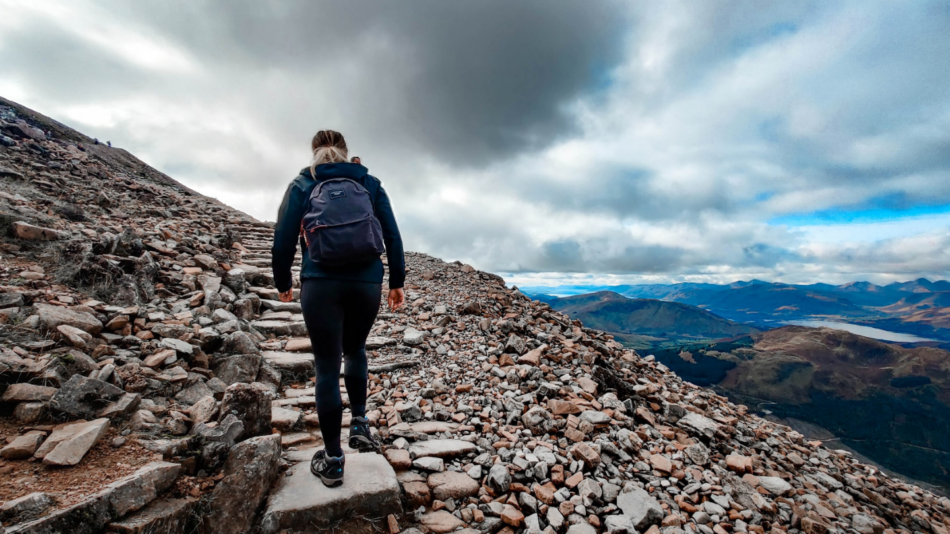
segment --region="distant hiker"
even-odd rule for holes
[[[108,147],[112,147],[111,142],[112,141],[107,141],[107,143]]]
[[[94,138],[94,143],[95,145],[99,145],[99,141],[98,138]]]
[[[353,163],[360,164],[361,164],[361,160],[360,157],[356,156],[353,156],[350,161]]]
[[[371,434],[365,411],[368,371],[365,343],[379,310],[384,269],[380,255],[385,244],[389,269],[388,305],[392,311],[403,305],[405,268],[402,242],[389,199],[379,180],[358,162],[347,163],[347,146],[341,133],[321,129],[312,140],[313,161],[309,168],[304,168],[288,187],[280,207],[272,251],[273,274],[281,302],[293,301],[293,282],[291,270],[299,240],[303,253],[300,300],[314,355],[316,372],[316,407],[325,448],[316,452],[311,462],[311,470],[329,488],[343,483],[344,458],[340,437],[343,411],[339,382],[341,359],[345,362],[344,381],[349,398],[352,418],[349,434],[349,447],[362,450],[378,450],[379,446]]]

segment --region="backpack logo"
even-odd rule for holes
[[[340,189],[342,190],[335,190],[329,191],[329,196],[330,200],[333,200],[345,197],[345,190]]]

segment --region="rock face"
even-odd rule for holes
[[[224,477],[216,486],[207,503],[209,511],[202,521],[202,531],[211,534],[242,534],[251,530],[257,511],[277,477],[279,468],[281,449],[280,437],[276,435],[251,438],[237,445],[231,450],[222,472]]]
[[[17,525],[6,531],[11,534],[73,533],[80,534],[94,534],[100,532],[112,519],[120,517],[140,509],[155,499],[159,494],[168,490],[174,483],[180,471],[180,465],[166,462],[154,462],[141,468],[132,474],[108,485],[100,492],[78,504],[54,512],[34,521]]]

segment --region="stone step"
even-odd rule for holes
[[[357,518],[372,520],[384,519],[390,514],[402,514],[399,484],[393,469],[383,456],[373,453],[350,454],[346,456],[345,475],[343,485],[333,488],[327,488],[309,471],[309,463],[313,453],[311,449],[287,452],[286,456],[291,462],[300,462],[292,467],[289,476],[282,476],[272,490],[263,515],[261,529],[264,534],[273,534],[283,531],[291,533],[314,532],[329,528],[342,521],[350,522]]]
[[[266,363],[280,370],[294,374],[312,374],[314,371],[314,358],[311,353],[270,351],[264,351],[263,356]]]

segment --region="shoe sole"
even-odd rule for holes
[[[321,475],[319,477],[325,486],[330,488],[339,486],[343,484],[343,478],[337,479],[333,479],[327,478]]]
[[[364,436],[354,436],[349,438],[349,447],[362,452],[367,451],[376,451],[379,449],[378,445]]]

